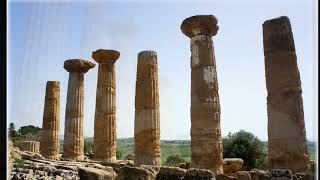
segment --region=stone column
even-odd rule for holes
[[[159,101],[158,78],[157,55],[155,51],[143,51],[138,54],[136,85],[135,108],[135,113],[134,134],[135,144],[134,151],[135,161],[134,159],[135,166],[146,165],[152,165],[159,166],[161,165],[160,154],[160,124]]]
[[[27,151],[35,153],[39,153],[40,151],[40,142],[36,141],[22,141],[24,142],[20,142],[19,145],[19,149],[22,151]]]
[[[263,23],[263,36],[265,63],[265,71],[267,91],[268,92],[267,101],[268,123],[268,161],[270,168],[274,169],[279,168],[291,169],[294,172],[306,172],[310,170],[309,163],[308,152],[306,142],[306,135],[304,119],[303,104],[301,94],[302,92],[299,71],[297,65],[297,59],[291,26],[288,17],[283,16],[275,19],[268,20]]]
[[[57,160],[59,155],[59,140],[60,118],[60,82],[58,81],[48,81],[46,85],[46,90],[44,108],[43,120],[42,129],[42,133],[40,147],[40,151],[43,157],[47,158],[48,159]]]
[[[116,86],[115,71],[114,64],[121,54],[117,51],[111,50],[104,50],[100,49],[92,53],[92,57],[95,61],[99,63],[98,74],[97,88],[96,99],[95,120],[94,125],[94,137],[93,152],[95,160],[103,161],[112,162],[116,161],[116,116],[115,118],[116,110]]]
[[[84,144],[83,129],[84,107],[84,75],[87,71],[96,65],[88,61],[76,59],[71,60],[66,60],[64,63],[64,68],[70,73],[69,76],[67,95],[66,109],[65,118],[65,124],[64,143],[63,150],[64,148],[63,158],[70,160],[84,160]]]
[[[218,85],[216,67],[214,49],[211,36],[216,35],[218,28],[216,16],[210,15],[196,15],[188,18],[184,20],[181,26],[182,32],[191,39],[191,64],[190,62],[191,70],[191,129],[190,133],[191,137],[191,150],[192,154],[191,159],[191,167],[197,168],[208,169],[212,171],[216,174],[223,174],[223,150],[220,126],[220,106],[218,90]]]

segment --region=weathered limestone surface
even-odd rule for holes
[[[69,76],[66,107],[65,119],[64,148],[63,159],[74,160],[84,160],[84,150],[83,152],[84,145],[83,128],[84,106],[84,75],[87,71],[96,65],[88,61],[76,59],[66,60],[64,64],[64,68],[70,73]]]
[[[40,144],[40,149],[41,155],[48,159],[57,160],[59,157],[59,140],[60,118],[60,82],[56,81],[48,81],[46,85],[46,90],[44,107],[44,111],[42,129],[42,134]]]
[[[292,180],[292,172],[291,170],[283,169],[270,169],[269,171],[271,175],[271,180]]]
[[[24,141],[19,144],[19,149],[22,151],[27,151],[35,153],[39,153],[40,151],[40,142],[36,141]]]
[[[187,171],[188,170],[176,167],[162,166],[156,177],[156,180],[178,180],[183,179]]]
[[[263,23],[263,36],[265,63],[265,68],[266,84],[268,93],[267,100],[268,124],[268,163],[271,169],[290,169],[294,172],[306,172],[310,171],[308,154],[306,142],[306,135],[304,119],[303,104],[301,94],[302,92],[299,71],[297,65],[297,57],[295,52],[295,48],[293,36],[290,23],[288,17],[283,16],[275,19],[268,20]]]
[[[224,173],[235,173],[239,171],[243,167],[244,161],[240,158],[224,158],[223,161],[223,169]]]
[[[94,126],[94,140],[93,151],[95,160],[106,161],[111,162],[116,161],[116,119],[115,115],[116,111],[116,86],[115,71],[114,64],[121,54],[117,51],[111,50],[104,50],[100,49],[92,53],[92,57],[95,61],[99,63],[97,88],[96,99],[95,119]]]
[[[116,180],[151,180],[155,180],[157,173],[152,170],[141,167],[135,167],[125,166],[117,173],[118,175],[116,178]]]
[[[223,174],[219,174],[215,176],[216,180],[237,180],[237,178],[229,175]]]
[[[297,174],[294,174],[292,179],[295,180],[315,180],[319,178],[317,177],[316,174],[299,173],[295,173]]]
[[[212,171],[204,169],[199,169],[191,168],[189,169],[188,169],[185,176],[184,175],[184,180],[195,180],[199,179],[204,180],[215,180],[215,175]]]
[[[89,167],[80,167],[78,171],[79,176],[81,180],[114,180],[116,176],[116,174],[112,169],[107,171],[95,168]]]
[[[249,171],[251,179],[254,180],[269,180],[271,178],[271,174],[267,171],[263,170],[258,170],[254,169],[254,170]]]
[[[134,149],[135,165],[138,166],[143,164],[150,165],[161,166],[160,157],[160,124],[159,101],[158,78],[157,55],[155,51],[143,51],[138,54],[136,85],[135,108],[135,116],[134,133],[135,145]]]
[[[14,151],[13,142],[10,140],[8,140],[8,160],[7,167],[8,165],[7,172],[7,179],[10,180],[11,178],[11,172],[13,168],[13,162],[15,161],[14,156]]]
[[[223,151],[220,124],[220,107],[218,89],[218,84],[215,59],[213,43],[211,36],[215,36],[218,30],[217,19],[212,15],[199,15],[190,17],[184,20],[181,26],[182,33],[191,38],[191,120],[191,150],[192,154],[191,159],[191,167],[212,170],[215,174],[219,174],[223,173]]]
[[[251,180],[251,177],[249,172],[245,171],[239,171],[235,173],[237,179],[240,180]]]

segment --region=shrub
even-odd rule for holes
[[[261,169],[266,169],[265,159],[266,155],[266,154],[263,150],[263,142],[255,136],[249,132],[243,131],[245,130],[240,130],[240,131],[233,134],[229,133],[227,137],[223,138],[223,157],[226,158],[240,158],[244,160],[244,166],[246,170],[250,170],[254,168]]]
[[[178,155],[170,155],[172,156],[168,156],[166,160],[165,165],[172,166],[178,166],[182,163],[185,163],[185,160]]]

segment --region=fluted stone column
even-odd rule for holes
[[[40,151],[40,142],[36,141],[22,141],[24,142],[20,142],[19,145],[19,150],[23,151],[27,151],[35,153],[39,153]]]
[[[158,78],[157,55],[155,51],[143,51],[138,54],[136,85],[135,108],[134,138],[135,142],[134,152],[135,160],[135,166],[143,165],[141,164],[159,166],[161,165],[160,154],[160,122],[159,101]]]
[[[97,88],[96,97],[95,121],[94,124],[94,137],[93,152],[95,160],[103,161],[112,162],[116,161],[116,116],[115,118],[116,110],[116,86],[115,71],[114,64],[121,54],[117,51],[111,50],[104,50],[100,49],[92,53],[92,57],[95,61],[99,63]]]
[[[67,60],[64,64],[64,68],[70,73],[69,76],[67,95],[66,109],[65,118],[65,124],[64,143],[63,150],[64,148],[63,158],[70,160],[84,160],[84,144],[83,129],[84,107],[84,75],[87,71],[96,65],[88,61],[76,59],[71,60]]]
[[[60,82],[58,81],[48,81],[46,85],[46,90],[44,107],[44,111],[42,129],[42,133],[40,147],[40,151],[43,157],[47,158],[48,159],[57,160],[59,155],[59,140],[60,118]]]
[[[294,172],[308,172],[310,168],[306,140],[306,135],[304,119],[303,104],[301,94],[302,92],[299,71],[297,65],[297,57],[295,52],[295,48],[293,36],[290,23],[288,17],[283,16],[275,19],[268,20],[263,23],[263,36],[265,63],[265,71],[267,91],[268,92],[267,101],[268,123],[268,161],[270,168],[281,168],[290,169]]]
[[[191,89],[191,150],[192,154],[191,159],[191,167],[197,168],[208,169],[212,171],[216,174],[220,174],[223,173],[223,151],[220,126],[220,107],[218,89],[218,85],[216,67],[214,49],[211,36],[215,36],[218,30],[217,19],[212,15],[196,15],[188,18],[184,20],[181,26],[182,32],[191,39]]]

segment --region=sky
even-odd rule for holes
[[[91,58],[92,52],[98,49],[112,49],[120,52],[120,57],[115,65],[116,71],[116,114],[117,138],[134,137],[134,105],[137,55],[140,51],[153,50],[157,52],[159,73],[160,117],[161,139],[190,139],[190,89],[191,85],[190,50],[190,39],[181,32],[180,25],[184,19],[194,15],[213,15],[217,17],[219,28],[217,35],[213,37],[215,52],[221,110],[221,127],[222,135],[226,136],[229,132],[233,133],[242,129],[251,132],[262,140],[267,140],[267,113],[266,98],[267,94],[265,81],[262,24],[266,20],[282,16],[288,16],[291,22],[301,79],[306,131],[308,140],[317,141],[318,124],[317,106],[317,61],[315,43],[316,31],[314,0],[262,0],[258,2],[251,0],[245,0],[240,2],[228,0],[224,1],[120,1],[16,1],[10,0],[8,4],[8,80],[7,96],[8,108],[8,122],[13,122],[17,128],[30,124],[41,127],[42,123],[46,81],[60,81],[61,96],[60,135],[64,135],[65,110],[68,79],[69,73],[62,67],[65,60],[78,58],[97,63]],[[93,137],[97,78],[97,66],[85,74],[84,87],[84,105],[84,136]]]

